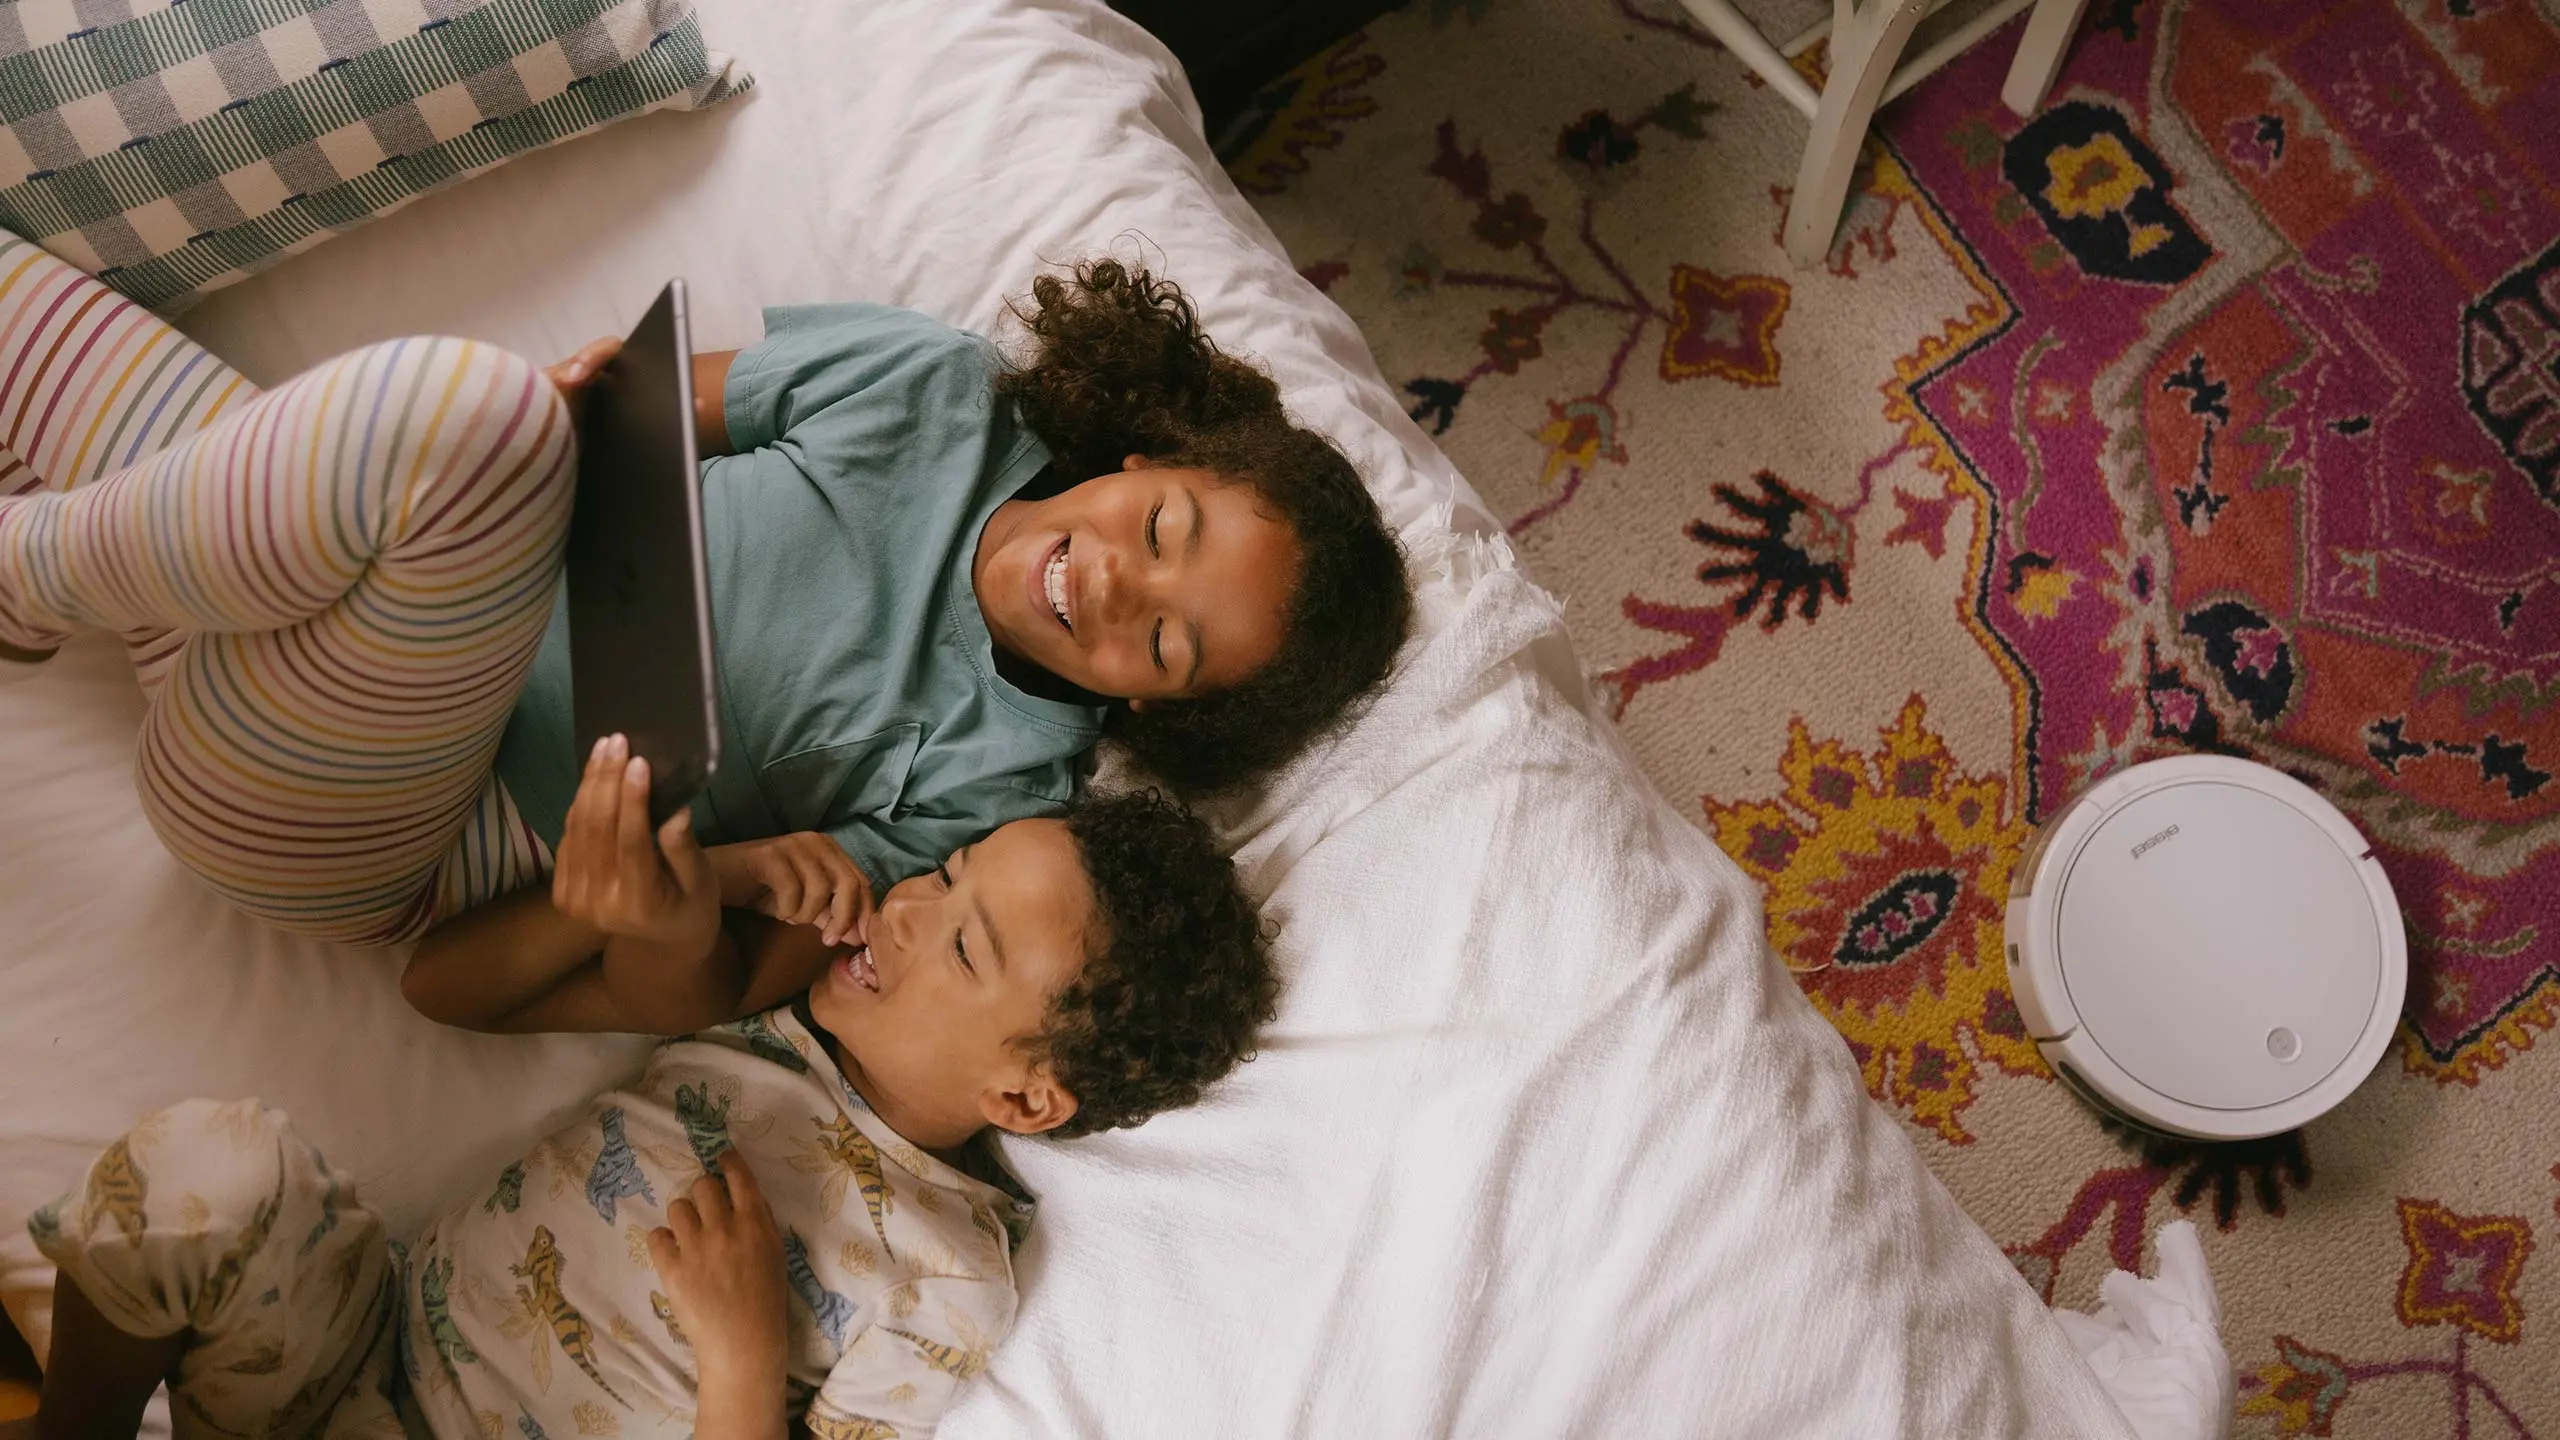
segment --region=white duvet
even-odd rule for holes
[[[1646,784],[1589,708],[1552,603],[1512,567],[1464,483],[1401,413],[1348,319],[1301,280],[1208,154],[1170,57],[1094,0],[701,0],[707,32],[759,76],[747,102],[707,116],[657,116],[515,164],[214,298],[187,327],[261,381],[364,340],[417,329],[470,333],[547,358],[627,325],[670,273],[689,278],[706,349],[752,342],[760,303],[871,297],[988,329],[1039,267],[1105,248],[1143,256],[1191,289],[1214,333],[1274,369],[1298,415],[1336,437],[1371,479],[1417,557],[1427,630],[1368,717],[1228,823],[1251,882],[1278,920],[1290,991],[1261,1056],[1203,1106],[1122,1135],[1009,1149],[1042,1202],[1019,1327],[944,1427],[948,1436],[2125,1436],[2132,1432],[2056,1323],[1863,1093],[1846,1051],[1770,958],[1748,881]],[[637,1057],[640,1041],[474,1038],[416,1021],[396,995],[397,957],[300,943],[229,914],[168,861],[139,815],[126,775],[138,702],[111,646],[84,640],[41,671],[0,673],[0,1299],[39,1336],[47,1288],[21,1221],[139,1111],[189,1094],[256,1095],[287,1108],[400,1229],[412,1227]],[[2209,1289],[2126,1306],[2091,1349],[2160,1414],[2188,1403],[2198,1420],[2145,1434],[2210,1435],[2228,1372],[2163,1362],[2163,1337],[2210,1346]]]

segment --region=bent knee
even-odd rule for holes
[[[519,417],[530,438],[568,436],[571,432],[571,414],[565,399],[542,364],[509,349],[485,342],[439,336],[418,341],[426,350],[422,362],[433,369],[438,379],[449,379],[459,393],[473,398],[493,414],[512,419]]]
[[[341,1217],[370,1224],[371,1219],[280,1111],[249,1101],[188,1100],[143,1118],[95,1159],[78,1191],[35,1215],[29,1229],[42,1249],[117,1328],[139,1336],[162,1336],[184,1328],[220,1330],[228,1308],[268,1289],[267,1258],[278,1245],[298,1245],[303,1254],[333,1230],[357,1238],[366,1232],[341,1225]]]
[[[413,444],[429,447],[428,467],[505,486],[525,485],[558,490],[564,501],[574,472],[575,437],[572,415],[562,394],[539,363],[495,344],[448,336],[418,336],[378,342],[341,356],[329,368],[345,368],[372,377],[374,392],[407,409],[405,430]]]
[[[225,1136],[238,1144],[290,1134],[291,1122],[285,1113],[252,1097],[228,1100],[187,1098],[142,1118],[128,1134],[128,1139],[152,1139],[172,1133]]]
[[[320,1170],[316,1152],[294,1132],[286,1115],[253,1099],[229,1101],[189,1099],[140,1119],[91,1163],[76,1208],[94,1242],[119,1233],[128,1241],[239,1233],[257,1226],[262,1215],[271,1220],[287,1187]]]

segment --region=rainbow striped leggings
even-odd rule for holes
[[[57,646],[76,625],[121,631],[148,698],[135,770],[146,813],[171,852],[231,902],[293,931],[366,944],[411,939],[438,918],[541,877],[549,860],[491,772],[496,748],[551,611],[572,499],[575,439],[563,402],[537,365],[494,347],[443,337],[385,342],[330,361],[263,394],[168,326],[32,245],[0,234],[0,642],[35,651]]]

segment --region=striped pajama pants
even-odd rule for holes
[[[121,632],[147,697],[135,772],[145,811],[170,851],[230,902],[293,931],[358,943],[395,943],[470,905],[541,878],[549,858],[491,773],[497,746],[551,611],[573,494],[575,441],[566,407],[538,366],[494,347],[443,337],[383,342],[326,363],[263,394],[170,327],[27,242],[0,234],[0,642],[49,650],[80,625]]]

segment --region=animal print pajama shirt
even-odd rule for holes
[[[551,1436],[685,1437],[693,1430],[694,1363],[644,1243],[670,1203],[730,1148],[747,1154],[776,1212],[791,1295],[789,1386],[818,1440],[913,1440],[931,1433],[960,1385],[980,1372],[1015,1315],[1011,1255],[1031,1211],[989,1159],[967,1175],[896,1136],[846,1084],[805,1014],[788,1007],[661,1046],[634,1087],[598,1096],[584,1114],[431,1225],[405,1253],[278,1110],[192,1100],[141,1121],[94,1162],[80,1187],[29,1221],[38,1245],[114,1323],[133,1334],[194,1333],[172,1389],[177,1436],[434,1436],[441,1440],[542,1440]]]

